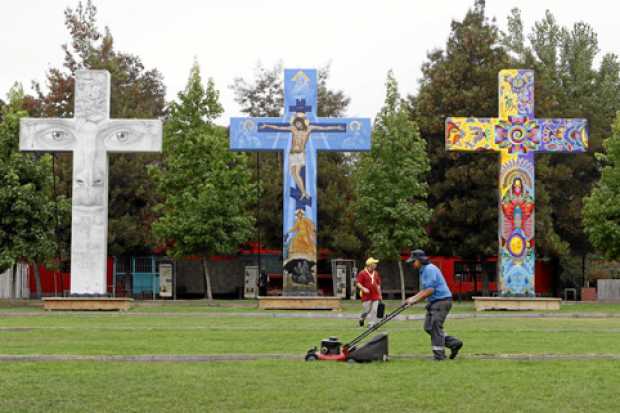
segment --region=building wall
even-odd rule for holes
[[[17,264],[15,273],[13,273],[13,267],[0,274],[0,299],[19,298],[30,298],[30,292],[28,280],[28,268],[26,264],[19,263]]]

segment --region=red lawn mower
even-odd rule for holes
[[[388,337],[387,333],[382,333],[377,335],[359,348],[357,346],[360,342],[394,318],[410,306],[405,302],[391,313],[387,315],[373,326],[367,329],[361,334],[343,346],[337,337],[330,337],[321,341],[320,351],[315,346],[306,352],[305,361],[325,360],[330,361],[364,362],[377,361],[388,361]]]

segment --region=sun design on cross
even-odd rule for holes
[[[500,148],[507,149],[509,153],[525,153],[529,150],[535,150],[540,146],[539,128],[536,122],[523,117],[517,117],[511,116],[508,121],[500,120],[495,127],[495,142]]]

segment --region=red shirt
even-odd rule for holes
[[[380,292],[381,278],[377,270],[374,271],[374,277],[365,269],[358,273],[356,280],[357,283],[370,290],[370,293],[361,292],[361,301],[377,301],[381,299]]]

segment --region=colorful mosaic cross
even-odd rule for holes
[[[447,118],[445,124],[446,149],[454,151],[495,151],[501,154],[499,210],[499,288],[503,296],[535,296],[534,280],[535,268],[534,224],[535,206],[534,153],[539,152],[586,152],[588,143],[587,121],[583,119],[535,119],[534,114],[534,72],[530,70],[510,70],[499,71],[499,118]]]

